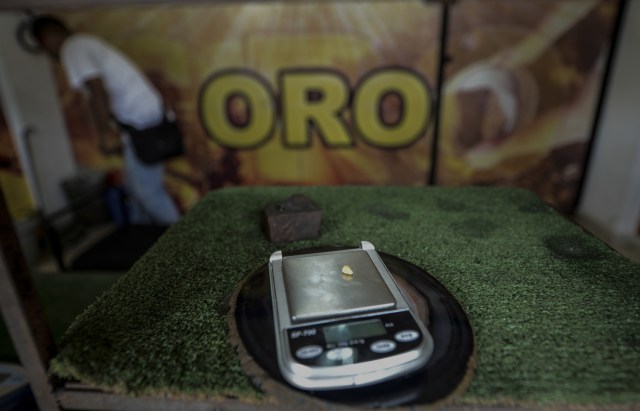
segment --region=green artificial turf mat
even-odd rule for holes
[[[37,293],[41,300],[46,319],[54,337],[55,341],[59,341],[66,330],[75,318],[101,294],[112,286],[122,274],[120,273],[76,272],[72,274],[46,273],[36,273],[32,274]],[[0,361],[9,362],[19,362],[4,322],[0,320]]]
[[[533,195],[523,190],[487,188],[389,188],[313,187],[308,188],[246,188],[222,190],[209,194],[163,237],[124,277],[76,320],[63,339],[61,351],[50,368],[58,376],[75,378],[117,392],[190,396],[235,396],[251,400],[260,396],[242,370],[228,338],[225,297],[238,285],[242,278],[267,261],[271,253],[280,248],[268,242],[260,227],[262,207],[301,191],[317,202],[323,211],[321,238],[286,244],[283,251],[322,245],[358,245],[361,240],[371,241],[378,250],[390,253],[424,268],[442,282],[458,300],[472,322],[477,342],[477,371],[461,403],[546,403],[608,404],[640,401],[640,265],[634,264],[553,211]]]

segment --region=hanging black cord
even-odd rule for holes
[[[447,52],[449,24],[449,9],[453,2],[452,0],[444,0],[442,3],[442,8],[440,28],[440,45],[438,63],[438,69],[436,83],[436,100],[434,109],[435,113],[433,136],[432,140],[430,158],[431,156],[431,162],[428,176],[427,185],[435,185],[437,177],[438,156],[440,133],[440,124],[442,113],[442,107],[443,97],[442,93],[445,74],[445,66],[450,61],[450,57]]]

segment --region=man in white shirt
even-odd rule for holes
[[[105,154],[116,154],[123,150],[124,162],[125,184],[132,204],[130,220],[135,224],[151,223],[170,225],[179,218],[178,210],[166,191],[163,182],[164,167],[162,163],[150,165],[144,163],[137,157],[129,137],[114,124],[112,117],[119,123],[141,129],[161,124],[164,114],[163,99],[145,76],[125,55],[93,35],[72,32],[60,21],[50,16],[41,16],[32,21],[32,33],[44,50],[64,67],[71,88],[88,92],[89,106],[98,130],[100,150]]]

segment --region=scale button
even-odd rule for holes
[[[373,343],[369,346],[372,352],[381,354],[386,353],[393,351],[396,347],[396,343],[394,341],[388,340],[381,340]]]
[[[302,359],[310,359],[314,358],[318,356],[323,352],[323,348],[317,345],[308,345],[298,349],[295,354],[297,358]]]
[[[410,342],[415,340],[418,339],[419,335],[418,331],[412,330],[404,330],[396,333],[394,337],[396,341],[401,342]]]
[[[334,361],[339,360],[345,360],[351,358],[353,355],[353,349],[348,347],[345,347],[341,348],[336,348],[331,350],[327,352],[327,359]]]

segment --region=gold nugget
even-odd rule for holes
[[[344,265],[342,268],[342,274],[351,276],[352,275],[354,274],[352,269],[347,265]]]

